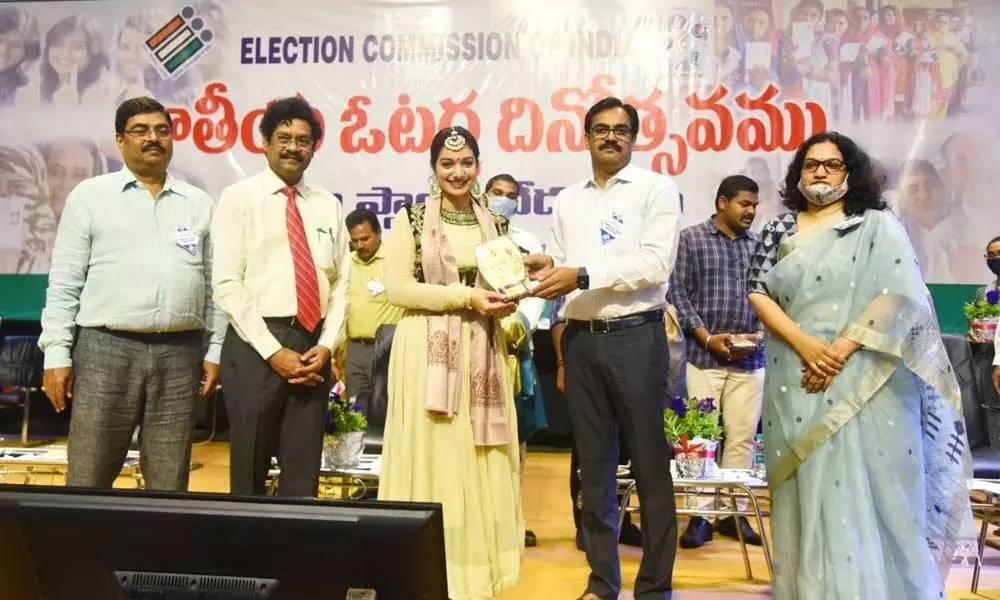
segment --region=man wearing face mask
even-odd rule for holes
[[[518,413],[521,477],[523,481],[527,440],[534,431],[544,427],[544,408],[541,404],[540,387],[531,354],[532,350],[531,337],[537,327],[545,306],[545,299],[529,297],[519,301],[517,312],[502,321],[512,360],[518,363],[519,382],[515,382],[515,407]],[[510,174],[500,174],[491,178],[486,185],[489,209],[510,221],[509,236],[525,255],[542,253],[542,245],[535,235],[514,225],[513,218],[518,206],[519,184]],[[537,546],[537,537],[533,531],[525,530],[525,547]]]
[[[996,279],[977,291],[977,299],[995,300],[1000,292],[1000,236],[994,238],[988,243],[985,256],[988,268],[995,275]],[[995,335],[994,340],[995,351],[992,360],[992,384],[995,392],[1000,395],[1000,335]]]
[[[981,300],[986,299],[988,294],[992,291],[1000,292],[1000,236],[991,239],[986,248],[986,252],[984,256],[987,266],[996,278],[986,285],[977,289],[976,296],[976,300]]]

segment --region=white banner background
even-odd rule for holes
[[[114,147],[113,109],[122,98],[148,92],[176,111],[174,173],[216,194],[226,185],[265,168],[264,157],[247,149],[259,144],[259,113],[269,100],[298,93],[309,100],[322,116],[327,132],[308,176],[340,196],[348,209],[364,205],[385,217],[428,190],[430,137],[447,119],[446,103],[475,98],[453,121],[464,126],[477,121],[482,153],[482,182],[496,173],[510,173],[522,183],[522,203],[515,223],[547,240],[552,198],[562,187],[590,175],[589,157],[582,148],[582,116],[588,106],[609,93],[646,103],[634,164],[673,172],[684,197],[684,225],[709,218],[719,179],[742,171],[762,185],[760,222],[780,211],[776,194],[795,144],[824,125],[856,138],[884,167],[892,189],[887,195],[905,219],[930,281],[980,283],[990,278],[982,254],[988,239],[1000,233],[1000,208],[992,189],[998,163],[995,94],[998,16],[996,3],[942,3],[951,33],[926,27],[940,16],[915,9],[929,2],[895,1],[905,26],[898,30],[885,15],[868,34],[848,31],[836,44],[882,38],[898,51],[874,64],[886,83],[896,71],[894,91],[883,93],[883,105],[856,120],[839,84],[811,92],[782,71],[781,57],[790,52],[815,71],[827,60],[819,43],[809,52],[794,53],[793,42],[803,40],[798,3],[785,0],[736,0],[725,6],[707,1],[491,1],[487,2],[319,1],[216,0],[195,2],[110,0],[88,2],[29,2],[0,6],[0,24],[6,11],[20,10],[22,24],[37,21],[39,58],[0,61],[0,72],[24,74],[21,87],[0,79],[1,147],[30,146],[41,160],[42,171],[32,176],[0,165],[3,221],[0,272],[44,273],[59,205],[77,180],[121,165]],[[187,6],[194,10],[184,24],[213,34],[208,49],[174,80],[160,78],[142,43]],[[773,102],[782,118],[772,121],[765,110],[738,108],[733,99],[742,92],[755,99],[763,88],[748,89],[748,65],[759,60],[762,50],[772,55],[772,81],[782,92]],[[684,98],[693,92],[707,99],[721,82],[731,88],[715,108],[692,108]],[[833,31],[843,1],[827,0],[820,28]],[[915,159],[927,160],[932,170],[901,172],[904,162]],[[807,95],[822,105],[821,119],[808,118]],[[541,139],[530,151],[512,147],[518,137]],[[843,63],[835,70],[838,84],[854,77]],[[928,78],[938,105],[923,107]],[[766,134],[762,149],[752,136],[755,126]],[[360,139],[375,145],[376,151],[358,150]],[[104,154],[95,161],[87,141]],[[716,52],[716,34],[728,40]],[[961,76],[949,94],[943,85]],[[17,175],[35,184],[12,184]],[[30,27],[21,27],[22,38],[30,40]],[[431,48],[421,61],[421,43]],[[776,135],[786,148],[768,142]]]

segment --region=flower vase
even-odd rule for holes
[[[322,470],[327,471],[351,469],[357,466],[360,462],[360,457],[364,448],[364,431],[353,431],[355,432],[339,433],[325,435],[323,441]]]
[[[702,458],[695,453],[685,453],[678,450],[675,457],[675,461],[677,468],[678,479],[698,479],[703,471]]]
[[[982,343],[993,343],[1000,318],[996,317],[985,317],[987,318],[973,319],[969,319],[970,327],[970,337],[977,342]]]
[[[686,447],[678,446],[675,451],[675,460],[679,478],[684,479],[707,479],[712,477],[714,472],[712,465],[715,461],[718,442],[700,438],[696,438],[687,443]]]
[[[702,479],[710,479],[716,476],[717,466],[717,453],[719,442],[717,441],[704,440],[703,443],[705,447],[703,451],[704,455],[702,465]]]

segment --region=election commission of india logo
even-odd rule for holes
[[[201,57],[211,49],[214,33],[206,27],[204,20],[198,17],[193,6],[186,6],[170,19],[145,41],[145,48],[159,74],[166,79],[177,79]]]

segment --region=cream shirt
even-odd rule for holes
[[[267,328],[263,317],[291,317],[297,314],[295,277],[286,224],[286,197],[281,191],[285,184],[269,169],[223,189],[212,224],[212,237],[215,248],[213,282],[215,303],[224,311],[238,335],[266,359],[283,347]],[[318,343],[333,349],[343,340],[350,264],[349,242],[340,202],[329,192],[310,185],[303,180],[296,185],[297,201],[318,278],[321,314],[325,318]]]

